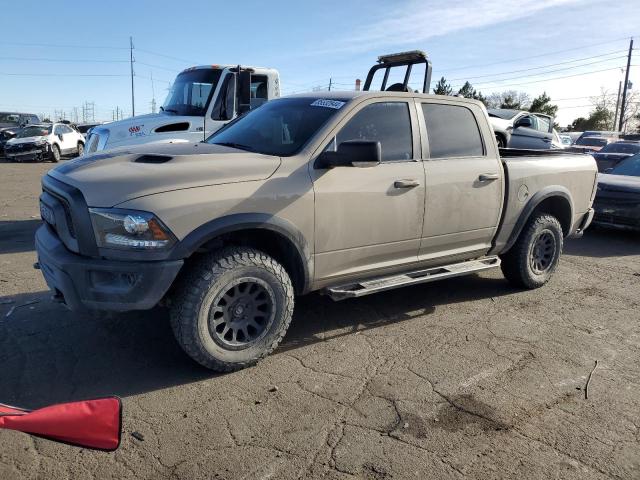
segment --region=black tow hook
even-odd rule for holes
[[[37,270],[40,270],[41,268],[40,264],[38,263],[40,262],[36,262],[33,264],[33,268]]]

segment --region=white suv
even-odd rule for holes
[[[24,128],[13,138],[5,143],[5,155],[7,159],[20,162],[25,161],[47,161],[58,162],[63,155],[81,156],[84,151],[84,136],[66,123],[48,124],[30,125]]]

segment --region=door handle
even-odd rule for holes
[[[417,180],[411,179],[403,179],[401,180],[396,180],[394,183],[394,188],[412,188],[420,185],[420,184]]]
[[[480,174],[478,178],[479,180],[480,181],[490,181],[497,180],[501,177],[496,173],[483,173],[485,174]]]

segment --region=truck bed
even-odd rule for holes
[[[516,224],[523,211],[532,200],[544,197],[546,191],[558,191],[565,192],[572,203],[571,225],[566,235],[574,233],[579,221],[585,214],[589,208],[594,195],[597,181],[597,165],[592,155],[555,150],[499,149],[505,175],[505,199],[501,222],[494,243],[494,247],[491,253],[498,254],[509,248],[509,242],[512,232],[517,231]]]

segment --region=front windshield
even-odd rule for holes
[[[602,146],[607,144],[608,143],[606,139],[602,138],[584,137],[586,138],[581,138],[576,141],[576,145],[591,146]]]
[[[616,175],[635,176],[640,177],[640,153],[628,158],[621,162],[608,173]]]
[[[327,100],[305,97],[303,98],[286,98],[270,101],[256,109],[251,111],[212,135],[206,142],[212,144],[225,145],[244,150],[277,156],[290,156],[296,154],[323,125],[345,104],[347,100]]]
[[[500,118],[505,120],[509,120],[513,118],[521,112],[519,110],[503,109],[489,109],[488,112],[489,116]]]
[[[12,123],[17,124],[19,121],[19,115],[15,114],[7,113],[0,113],[0,123]]]
[[[183,72],[179,74],[174,82],[162,107],[163,111],[180,115],[193,116],[204,116],[206,112],[211,97],[221,76],[221,69],[197,69]]]
[[[611,143],[603,148],[600,152],[603,153],[621,153],[634,154],[640,152],[640,143],[636,144],[632,143]]]
[[[25,128],[19,132],[16,136],[16,138],[27,138],[32,137],[45,136],[50,134],[52,130],[52,126],[31,126]]]

